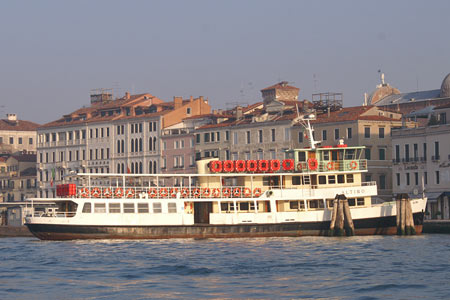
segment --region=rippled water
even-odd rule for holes
[[[243,298],[386,299],[450,299],[450,235],[423,235],[411,237],[361,237],[339,238],[318,237],[234,239],[121,241],[117,240],[48,242],[30,238],[10,238],[0,239],[0,299],[87,299],[214,298],[228,299]]]

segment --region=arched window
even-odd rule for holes
[[[121,143],[121,153],[124,153],[125,152],[124,147],[124,140],[122,140]]]
[[[139,138],[139,151],[142,152],[143,150],[143,143],[142,138]]]
[[[125,163],[122,163],[121,168],[121,173],[125,174],[123,173],[125,173],[124,164]]]
[[[120,145],[121,147],[120,140],[118,140],[117,143],[117,153],[121,153],[120,149],[121,151],[120,147],[121,149]]]
[[[121,167],[120,163],[118,164],[117,165],[117,173],[120,173]]]
[[[153,151],[153,146],[152,137],[150,137],[149,140],[149,151]]]
[[[157,172],[157,164],[155,160],[153,163],[153,173],[156,174]]]
[[[134,152],[134,141],[135,140],[131,139],[131,152]]]
[[[134,173],[134,165],[135,164],[131,163],[131,173]]]
[[[154,137],[153,140],[153,150],[156,151],[156,137]]]
[[[151,161],[149,161],[149,173],[152,174],[153,172],[153,162]]]
[[[138,162],[135,162],[135,172],[136,174],[139,173]]]
[[[139,173],[142,174],[143,172],[143,166],[142,162],[139,162]]]
[[[135,152],[138,152],[139,151],[138,142],[139,142],[137,138],[135,140]]]

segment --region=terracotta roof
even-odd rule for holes
[[[217,114],[209,113],[211,114],[206,114],[190,116],[183,119],[184,120],[194,119],[211,118],[231,118],[234,116],[230,115],[221,114]]]
[[[3,156],[0,157],[0,162],[6,162],[6,161],[8,158],[9,157]]]
[[[350,107],[344,108],[338,111],[332,112],[330,114],[326,113],[318,115],[316,120],[315,120],[310,123],[327,123],[340,122],[360,120],[386,121],[397,121],[400,119],[395,119],[383,116],[375,115],[363,115],[375,106],[357,106],[355,107]]]
[[[36,131],[36,130],[40,125],[36,123],[28,121],[20,120],[15,121],[11,120],[4,119],[0,120],[0,130],[17,131]]]
[[[284,81],[283,81],[276,84],[265,88],[260,91],[264,91],[274,89],[291,90],[300,90],[299,88],[292,86],[288,85],[288,82]]]

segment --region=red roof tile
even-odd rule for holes
[[[36,130],[40,125],[36,123],[28,121],[20,120],[15,121],[11,120],[2,119],[1,121],[0,119],[0,130],[17,131],[36,131]]]
[[[299,88],[292,86],[288,85],[286,81],[283,81],[276,84],[265,88],[260,91],[264,91],[274,89],[291,90],[300,90]]]

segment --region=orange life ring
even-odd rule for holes
[[[233,193],[234,196],[236,197],[240,197],[241,195],[241,189],[239,187],[235,187],[237,188],[234,188]]]
[[[253,193],[254,197],[258,197],[261,196],[262,193],[261,188],[258,187],[254,189]]]
[[[193,195],[195,198],[199,198],[200,196],[200,189],[199,188],[195,188],[193,191]]]
[[[351,169],[355,170],[357,168],[358,164],[356,161],[351,161],[350,166]]]
[[[111,198],[112,194],[111,188],[108,187],[108,188],[103,189],[103,196],[106,198]]]
[[[116,188],[114,192],[116,198],[122,198],[124,194],[123,189],[119,187],[120,188]]]
[[[87,198],[89,195],[89,189],[85,187],[81,189],[80,192],[80,196],[84,198]]]
[[[133,198],[135,194],[135,192],[133,188],[129,188],[127,189],[125,194],[127,198]]]
[[[265,172],[267,172],[269,169],[269,161],[267,160],[258,160],[258,171]]]
[[[217,198],[221,197],[220,196],[220,189],[218,188],[214,188],[212,191],[212,197]]]
[[[334,168],[334,162],[331,162],[331,161],[327,163],[327,169],[329,170],[333,170]]]
[[[285,159],[282,164],[283,170],[288,171],[293,170],[294,168],[294,163],[295,163],[293,159]]]
[[[178,192],[178,188],[174,187],[172,188],[171,188],[170,192],[170,196],[172,197],[176,197],[176,196]]]
[[[297,165],[297,170],[300,171],[302,170],[303,166],[301,162],[300,161]]]
[[[310,170],[317,170],[318,166],[318,162],[316,158],[309,158],[308,161],[308,166]]]
[[[211,160],[210,167],[211,172],[215,173],[220,172],[222,172],[223,167],[222,165],[222,161],[212,161]]]
[[[202,193],[203,197],[209,197],[211,193],[211,191],[209,187],[205,187],[204,189],[203,187]]]
[[[155,188],[151,188],[149,191],[149,195],[152,199],[153,198],[157,197],[157,192]]]
[[[251,172],[255,172],[257,169],[258,164],[257,163],[255,160],[248,160],[247,163],[247,171]]]
[[[181,196],[184,198],[187,198],[189,194],[189,192],[188,188],[183,188],[181,192]]]
[[[280,161],[275,159],[276,160],[270,160],[270,171],[275,172],[280,170],[281,166],[281,165]]]
[[[227,198],[231,195],[231,189],[229,188],[223,188],[222,191],[222,195]]]
[[[252,192],[250,188],[246,187],[245,189],[244,187],[244,197],[250,197],[252,196]]]
[[[239,160],[235,161],[235,168],[236,172],[244,172],[246,169],[246,162],[243,160]]]
[[[160,188],[159,195],[160,193],[160,197],[164,198],[168,196],[168,192],[167,188],[163,187],[164,188]]]
[[[99,188],[97,187],[93,188],[92,187],[91,194],[92,196],[96,198],[100,198],[101,196],[101,192]]]

